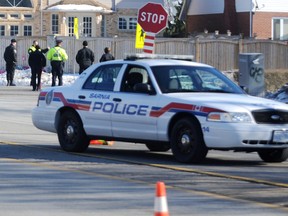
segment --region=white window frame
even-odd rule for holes
[[[285,37],[284,32],[284,20],[287,21],[288,21],[288,17],[274,17],[276,18],[272,18],[272,27],[271,38],[274,40],[288,40],[288,33]],[[279,31],[280,38],[275,38],[274,31],[274,23],[276,20],[280,20],[280,33]],[[288,24],[287,27],[286,32],[288,32]]]
[[[19,25],[10,25],[10,30],[9,35],[12,36],[19,36],[19,32],[20,34],[19,29],[20,31]],[[13,35],[12,32],[12,27],[14,27],[16,28],[14,29],[13,31]],[[17,31],[16,33],[16,30],[15,30],[16,29],[17,26]]]
[[[3,13],[0,14],[0,19],[7,19],[7,14]]]
[[[92,21],[92,17],[90,16],[83,16],[82,21],[83,19],[82,24],[83,22],[82,27],[82,29],[79,29],[80,26],[78,27],[80,35],[86,37],[92,37],[92,31],[93,33],[92,25],[93,27]],[[88,30],[88,34],[87,32]],[[86,20],[87,19],[89,20]]]
[[[33,35],[33,26],[31,25],[24,25],[23,28],[23,36],[31,36]],[[30,34],[26,35],[25,34],[26,30],[25,32],[25,27],[29,27],[32,29],[27,32],[31,32],[31,34],[29,35]]]
[[[59,34],[59,14],[51,14],[51,33],[54,34]],[[54,31],[54,27],[57,28],[57,31]],[[55,23],[55,24],[52,23],[56,22]],[[56,18],[57,15],[57,20]]]
[[[16,13],[11,13],[10,16],[11,19],[20,19],[20,15]]]
[[[68,36],[70,37],[74,37],[74,20],[75,16],[69,16],[68,19]]]
[[[23,14],[24,19],[29,20],[33,19],[33,15],[31,14]]]
[[[74,36],[74,18],[78,18],[78,29],[79,37],[95,37],[96,33],[96,23],[94,14],[90,13],[81,13],[77,14],[67,13],[65,15],[67,18],[65,24],[66,26],[65,31],[65,35],[72,37]],[[88,33],[86,32],[87,30],[88,32]],[[87,21],[88,18],[88,23]],[[86,29],[85,31],[83,30]],[[85,23],[84,21],[85,19]]]
[[[6,26],[4,25],[0,25],[0,36],[5,36],[6,28]],[[2,31],[3,26],[4,28]]]
[[[118,19],[118,26],[117,26],[119,31],[134,31],[136,30],[137,22],[137,17],[135,16],[119,16]],[[126,28],[122,28],[122,26],[120,29],[120,19],[123,19],[124,20],[126,24]],[[132,25],[133,27],[133,28],[131,27]]]

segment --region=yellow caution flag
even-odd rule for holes
[[[77,40],[78,39],[79,39],[78,23],[78,18],[76,17],[74,17],[74,34]]]
[[[146,34],[145,32],[137,22],[136,31],[135,46],[136,49],[143,49],[144,46],[144,42]]]

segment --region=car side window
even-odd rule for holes
[[[122,66],[121,64],[114,64],[110,65],[104,65],[97,68],[96,69],[88,78],[84,84],[82,89],[96,90],[109,91],[113,91],[115,82]]]
[[[121,86],[121,91],[128,92],[135,92],[135,85],[141,83],[146,84],[150,84],[149,79],[148,73],[147,73],[146,69],[138,66],[128,66],[124,75],[124,77]]]

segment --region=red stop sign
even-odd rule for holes
[[[148,3],[138,10],[138,22],[139,24],[145,32],[151,32],[156,34],[158,33],[165,28],[166,28],[167,24],[168,14],[161,4],[153,3]]]

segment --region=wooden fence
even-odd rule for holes
[[[239,53],[263,53],[265,60],[264,59],[265,69],[288,69],[288,47],[286,43],[278,41],[264,40],[254,40],[236,39],[232,40],[224,39],[215,39],[173,38],[157,38],[155,42],[155,54],[192,55],[194,56],[195,61],[205,63],[213,66],[222,71],[233,71],[238,70],[238,63]],[[82,43],[85,39],[88,41],[88,45],[95,53],[96,62],[98,62],[106,46],[111,47],[112,53],[116,59],[121,59],[125,57],[125,53],[142,53],[142,49],[135,49],[135,38],[87,38],[77,40],[71,37],[60,37],[63,41],[62,47],[65,49],[69,57],[69,59],[65,65],[65,72],[73,73],[78,72],[78,66],[75,60],[75,57],[78,50],[82,48]],[[18,66],[20,67],[28,65],[28,55],[27,51],[32,43],[36,38],[42,48],[54,46],[54,37],[49,36],[47,37],[17,37]],[[0,70],[5,70],[5,63],[3,58],[3,54],[6,46],[10,44],[11,37],[0,37],[0,52],[2,56],[0,59]]]

